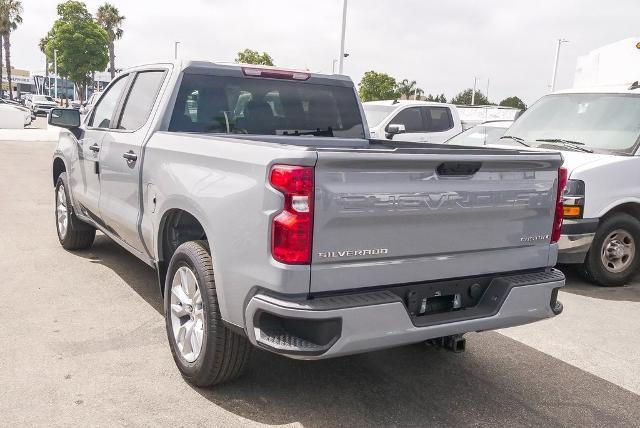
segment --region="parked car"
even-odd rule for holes
[[[559,263],[579,264],[586,277],[599,285],[618,286],[628,282],[640,266],[640,154],[640,85],[636,83],[625,85],[570,89],[543,97],[521,116],[506,133],[500,143],[542,149],[562,151],[570,175],[564,195],[565,222],[560,242]]]
[[[393,100],[389,101],[382,101],[364,102],[363,106],[372,139],[393,139],[397,141],[402,141],[428,143],[442,143],[462,131],[462,125],[456,107],[450,104],[431,102],[407,100]]]
[[[30,112],[26,112],[10,104],[0,103],[0,129],[21,129],[27,126],[31,123],[31,116]]]
[[[16,101],[8,100],[4,99],[0,99],[0,105],[4,105],[16,108],[24,113],[24,126],[30,125],[32,121],[35,117],[32,113],[30,109],[26,108]]]
[[[446,141],[445,144],[461,145],[466,146],[486,146],[488,145],[499,144],[501,138],[509,127],[513,124],[512,120],[499,120],[494,121],[489,121],[468,129]]]
[[[26,107],[30,108],[35,115],[43,113],[46,115],[51,109],[57,107],[58,105],[52,97],[45,95],[33,95],[26,100]]]
[[[144,66],[124,71],[109,86],[82,123],[79,110],[53,109],[48,124],[62,128],[52,164],[57,235],[62,246],[69,251],[91,247],[97,229],[157,270],[170,347],[177,366],[188,381],[201,386],[232,380],[242,372],[252,346],[296,359],[322,359],[434,339],[458,351],[465,346],[461,334],[523,324],[555,316],[563,310],[557,295],[565,280],[562,273],[554,269],[562,217],[561,194],[565,176],[559,152],[450,147],[370,139],[354,85],[348,77],[287,70],[188,61]]]

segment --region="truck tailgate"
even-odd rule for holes
[[[457,149],[452,147],[447,149],[335,151],[319,150],[315,176],[316,188],[310,292],[353,289],[531,269],[548,266],[555,206],[558,170],[563,160],[558,153]]]

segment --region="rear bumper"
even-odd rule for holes
[[[419,327],[414,324],[402,299],[388,291],[370,292],[295,301],[259,294],[250,299],[245,311],[246,329],[250,341],[257,346],[292,358],[303,359],[322,359],[386,348],[424,341],[429,339],[475,331],[494,330],[533,322],[554,316],[562,311],[562,305],[556,301],[557,289],[564,286],[564,275],[555,269],[545,273],[517,275],[495,279],[512,281],[512,286],[496,313],[480,318],[466,319]],[[265,329],[260,321],[265,313],[272,319],[280,318],[294,320],[291,332],[279,331],[274,334],[272,329]],[[301,326],[317,324],[321,344],[302,338],[306,332],[299,334]]]
[[[580,264],[584,262],[587,253],[590,248],[596,232],[599,223],[599,219],[587,219],[565,220],[563,225],[562,234],[558,244],[559,248],[558,263],[565,264]]]

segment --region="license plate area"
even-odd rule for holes
[[[439,314],[444,314],[453,312],[464,311],[476,307],[484,294],[490,283],[490,278],[472,278],[467,279],[448,281],[430,284],[419,284],[406,286],[403,297],[409,315],[415,320],[426,318]]]

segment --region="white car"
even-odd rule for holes
[[[462,131],[462,127],[458,112],[454,105],[441,103],[409,100],[391,100],[387,101],[375,101],[362,103],[372,139],[391,139],[398,141],[429,143],[440,144]]]
[[[4,99],[0,99],[0,105],[5,106],[12,107],[23,112],[24,116],[24,126],[30,125],[33,119],[33,115],[29,109],[19,104],[18,102]]]
[[[36,115],[40,113],[48,114],[51,109],[58,107],[57,103],[55,101],[52,97],[45,95],[32,95],[26,102],[26,107],[30,108],[32,112]]]
[[[498,120],[494,121],[488,121],[479,125],[477,125],[461,133],[446,141],[445,144],[469,146],[477,147],[498,144],[500,143],[500,139],[505,133],[508,128],[513,124],[513,120]]]
[[[636,82],[632,84],[563,90],[543,97],[525,112],[506,132],[500,141],[502,145],[528,146],[533,149],[561,151],[565,160],[564,165],[568,171],[568,183],[564,193],[564,224],[560,241],[558,262],[580,264],[587,277],[595,283],[606,286],[618,286],[628,282],[640,265],[640,84]]]
[[[26,126],[31,123],[31,115],[29,112],[25,113],[24,111],[17,108],[13,106],[6,104],[0,104],[0,129],[22,129]]]

